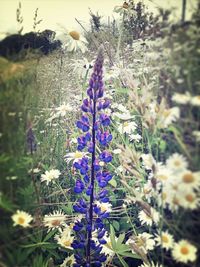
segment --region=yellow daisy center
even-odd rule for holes
[[[19,217],[18,219],[18,223],[21,225],[23,225],[25,221],[26,220],[22,217]]]
[[[185,195],[187,196],[185,197],[188,202],[193,202],[195,198],[194,197],[192,194],[187,194],[189,195]]]
[[[80,34],[76,31],[70,31],[69,34],[74,40],[79,40],[80,38]]]
[[[68,247],[71,246],[71,241],[69,240],[67,240],[63,242],[64,246]]]
[[[189,253],[189,249],[185,246],[181,247],[181,252],[183,255],[187,255]]]
[[[144,246],[145,245],[145,241],[141,238],[137,238],[136,243],[137,246],[140,247]]]
[[[51,222],[52,226],[59,226],[61,222],[61,221],[57,219],[58,220],[54,220]]]
[[[169,178],[165,175],[161,174],[162,175],[158,175],[158,179],[163,180],[167,180]]]
[[[181,163],[179,160],[175,160],[174,163],[175,166],[178,167],[182,164]]]
[[[168,243],[169,242],[169,238],[165,235],[162,235],[161,239],[163,243]]]
[[[129,126],[129,123],[128,122],[124,122],[123,125],[125,127]]]
[[[83,156],[81,152],[77,151],[76,150],[74,157],[75,159],[82,158],[82,156]]]
[[[100,205],[101,212],[103,212],[107,211],[107,207],[102,205],[101,207]]]
[[[185,174],[183,177],[183,182],[187,183],[191,183],[194,182],[194,178],[193,174],[187,173],[189,174]]]
[[[163,115],[166,119],[170,114],[172,112],[169,110],[164,110]]]

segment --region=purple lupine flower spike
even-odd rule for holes
[[[85,218],[80,221],[75,222],[73,229],[76,233],[76,237],[73,242],[72,245],[75,251],[75,258],[76,262],[73,267],[84,267],[97,266],[101,267],[106,260],[106,255],[101,252],[102,248],[102,245],[106,243],[104,237],[106,231],[103,220],[109,217],[109,212],[101,210],[97,203],[105,203],[109,202],[108,192],[105,188],[110,180],[112,179],[112,175],[103,167],[100,166],[100,161],[104,162],[104,164],[109,163],[112,159],[111,153],[105,150],[109,146],[112,136],[108,129],[103,130],[110,125],[110,117],[102,112],[110,106],[110,100],[106,99],[103,99],[104,92],[103,77],[103,49],[100,48],[89,83],[87,94],[88,98],[85,98],[81,106],[81,110],[83,114],[76,124],[82,133],[80,137],[78,137],[77,142],[78,143],[77,150],[81,151],[86,149],[89,156],[85,156],[74,163],[74,167],[82,178],[78,178],[75,183],[74,192],[81,195],[81,198],[77,201],[73,207],[75,212],[85,214]],[[97,143],[102,150],[102,152],[98,154],[96,150]],[[92,235],[95,231],[98,242],[94,241]],[[89,197],[89,206],[87,203]]]

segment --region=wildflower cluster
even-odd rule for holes
[[[106,244],[106,231],[103,219],[108,218],[111,205],[109,202],[108,192],[105,188],[112,177],[109,171],[105,169],[105,164],[110,162],[112,160],[112,156],[110,152],[106,150],[113,137],[108,130],[103,130],[110,125],[110,117],[103,112],[110,104],[109,100],[103,98],[104,92],[102,77],[102,73],[103,57],[102,50],[100,50],[96,61],[94,67],[87,92],[88,98],[85,98],[81,107],[83,114],[76,124],[83,134],[80,135],[77,139],[77,151],[81,154],[83,150],[87,150],[88,153],[82,154],[83,156],[77,160],[74,161],[73,165],[76,171],[76,178],[74,192],[82,195],[73,206],[74,211],[84,215],[83,219],[76,221],[72,229],[76,232],[76,236],[73,241],[72,246],[75,251],[75,267],[82,266],[102,266],[102,263],[106,261],[106,255],[102,251],[102,245]],[[97,185],[99,189],[97,191]]]

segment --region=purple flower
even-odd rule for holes
[[[100,111],[101,109],[105,109],[108,108],[110,104],[110,100],[109,99],[105,99],[100,101],[99,102],[97,106],[97,110]]]
[[[100,114],[99,119],[100,123],[104,126],[109,126],[110,124],[110,117],[108,115],[104,114]]]
[[[89,123],[89,118],[85,116],[83,116],[82,115],[81,120],[77,121],[77,124],[76,124],[78,128],[82,130],[83,132],[87,132],[89,129],[90,128]]]
[[[88,132],[87,131],[86,135],[81,136],[77,138],[78,146],[77,145],[77,150],[81,151],[85,148],[87,144],[91,139],[91,134]]]
[[[108,162],[112,161],[112,156],[109,152],[105,151],[104,151],[99,155],[99,159],[105,162],[106,163],[110,163]]]
[[[87,205],[85,201],[83,200],[85,199],[79,199],[78,203],[74,205],[73,206],[74,211],[80,213],[85,214],[87,211]]]
[[[79,231],[82,230],[82,229],[84,225],[79,221],[75,222],[75,223],[73,227],[74,232],[75,231]]]
[[[94,165],[94,170],[97,171],[99,171],[101,168],[99,164],[99,160],[96,159],[94,162],[93,167]]]
[[[85,187],[83,182],[81,181],[83,180],[77,179],[76,182],[74,189],[74,192],[77,193],[82,193]]]
[[[82,175],[86,174],[87,173],[89,169],[88,162],[88,158],[84,157],[83,158],[75,162],[74,162],[73,166],[78,170],[79,170]]]
[[[97,133],[96,137],[99,142],[102,146],[107,146],[110,141],[112,140],[112,135],[108,132],[110,131],[102,132],[99,130]]]
[[[109,152],[104,151],[97,157],[96,149],[97,143],[101,148],[107,146],[112,139],[112,136],[107,129],[105,132],[101,129],[110,125],[110,117],[102,112],[104,109],[108,108],[110,104],[110,100],[102,98],[104,94],[103,74],[102,70],[103,64],[103,52],[101,48],[94,66],[93,70],[87,91],[88,98],[85,98],[81,106],[81,111],[87,115],[82,115],[80,120],[77,121],[76,126],[86,134],[82,135],[77,138],[78,143],[77,148],[78,151],[86,150],[90,153],[88,157],[84,157],[75,161],[73,165],[83,178],[76,179],[74,190],[75,193],[82,193],[82,197],[73,206],[74,211],[80,213],[85,214],[85,218],[78,222],[76,222],[73,229],[76,231],[76,238],[71,245],[74,249],[74,255],[76,262],[73,266],[78,267],[82,266],[86,267],[97,266],[101,267],[102,263],[106,261],[106,255],[100,251],[102,251],[102,244],[106,243],[104,237],[106,230],[104,226],[103,219],[108,218],[109,212],[102,211],[93,201],[100,201],[104,205],[109,205],[108,190],[103,189],[108,183],[112,179],[112,175],[102,167],[99,164],[100,161],[109,162],[113,159]],[[97,245],[92,238],[92,233],[96,228],[98,235],[99,244]],[[99,194],[96,186],[100,187]],[[96,218],[93,217],[93,213],[96,213]],[[89,199],[89,203],[84,200]],[[101,110],[100,114],[97,113]]]
[[[112,179],[112,175],[107,171],[102,171],[104,172],[98,172],[96,175],[96,179],[98,183],[99,187],[104,188],[106,185],[107,187],[108,182]]]

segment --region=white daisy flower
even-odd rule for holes
[[[67,33],[64,33],[65,41],[63,44],[63,48],[65,48],[70,52],[74,51],[81,50],[82,53],[85,53],[87,50],[86,44],[88,43],[86,39],[77,31],[75,30],[70,30],[72,31],[67,31]]]
[[[186,159],[183,155],[176,153],[173,154],[167,159],[166,166],[168,168],[172,171],[176,172],[176,173],[186,169],[188,167],[188,163]]]
[[[159,113],[160,117],[160,125],[162,128],[166,128],[173,122],[177,121],[178,118],[179,120],[180,114],[180,109],[177,107],[172,107],[174,108],[166,109],[160,114]]]
[[[123,113],[130,113],[128,109],[122,104],[120,103],[121,104],[116,103],[112,103],[111,107],[114,109],[117,109]]]
[[[83,158],[84,157],[88,155],[88,153],[86,152],[77,151],[75,152],[71,152],[67,153],[64,157],[67,163],[71,163],[69,162],[73,161],[73,163],[77,162],[78,160]]]
[[[126,134],[130,134],[136,130],[136,123],[132,121],[131,122],[127,122],[127,121],[123,123],[118,126],[118,130],[121,134],[125,134],[126,132]]]
[[[147,254],[147,252],[153,250],[155,247],[155,243],[156,245],[154,238],[151,234],[144,232],[143,233],[138,235],[139,236],[132,236],[127,240],[126,244],[128,244],[132,250],[133,253],[142,253]]]
[[[142,138],[143,137],[139,134],[130,134],[129,137],[129,141],[134,141],[139,142]]]
[[[61,174],[61,172],[60,171],[56,169],[53,169],[49,171],[45,171],[45,174],[42,174],[41,177],[41,182],[46,182],[47,186],[50,182],[54,182],[54,180],[58,179]]]
[[[143,210],[139,212],[138,217],[142,225],[146,224],[147,225],[152,226],[153,222],[156,224],[158,224],[160,217],[159,213],[154,209],[152,207],[150,210],[150,213],[147,213],[147,212]]]
[[[72,111],[74,109],[67,103],[66,105],[65,103],[60,106],[56,108],[56,112],[57,110],[56,115],[57,117],[61,116],[62,117],[66,116],[67,113]]]
[[[93,67],[94,63],[93,61],[89,62],[87,58],[84,57],[83,59],[78,59],[76,60],[72,59],[73,63],[70,65],[72,66],[75,73],[77,73],[78,77],[83,79],[87,77],[85,76],[89,76]]]
[[[55,236],[55,239],[59,245],[65,248],[70,249],[74,249],[71,246],[72,243],[74,239],[74,236],[72,236],[72,232],[70,227],[68,226],[66,226],[60,234]]]
[[[13,226],[19,225],[25,228],[28,227],[30,227],[30,223],[33,219],[33,217],[28,213],[23,211],[17,210],[15,214],[11,215],[13,216],[11,217],[14,223]]]
[[[200,131],[193,131],[192,133],[195,138],[197,142],[200,142]]]
[[[157,168],[155,176],[156,179],[163,184],[166,183],[168,183],[172,178],[173,180],[173,173],[170,169],[165,166],[161,165],[157,165]]]
[[[172,247],[173,249],[174,239],[172,235],[167,232],[169,231],[164,231],[160,233],[162,234],[160,235],[161,234],[157,234],[155,239],[157,243],[157,245],[158,245],[167,250],[171,249]]]
[[[185,94],[175,93],[172,97],[172,101],[176,102],[178,104],[188,104],[190,102],[191,98],[191,96],[189,92],[187,92],[189,91],[185,92]]]
[[[181,182],[181,186],[184,186],[188,188],[188,187],[192,188],[196,188],[197,190],[200,186],[200,171],[198,172],[193,172],[189,170],[186,170],[182,171],[182,172],[178,174],[177,179]]]
[[[136,11],[132,9],[131,8],[132,5],[128,3],[125,1],[124,1],[123,5],[117,6],[116,5],[113,11],[120,14],[121,15],[125,14],[129,15],[133,16],[132,15],[136,14]]]
[[[101,210],[101,212],[111,212],[112,210],[112,204],[108,203],[105,203],[97,201],[95,203]]]
[[[199,208],[200,206],[200,199],[198,195],[193,191],[186,190],[186,192],[185,190],[182,198],[180,202],[180,206],[186,209],[189,209],[194,210]]]
[[[153,154],[142,154],[141,157],[145,168],[149,170],[152,170],[150,169],[155,168],[156,164],[157,164],[156,161],[152,155]]]
[[[65,259],[61,265],[59,266],[62,267],[73,266],[74,263],[76,263],[74,255],[72,253],[72,255],[66,258]]]
[[[191,101],[190,101],[193,106],[200,106],[200,95],[192,97]]]
[[[44,216],[43,222],[44,226],[50,228],[47,230],[61,229],[65,224],[66,219],[66,215],[61,211],[53,211],[53,213],[49,213],[49,214]]]
[[[177,243],[176,242],[172,251],[172,255],[174,259],[178,262],[186,263],[190,262],[194,262],[196,260],[197,256],[197,248],[188,241],[186,240],[182,240]]]

